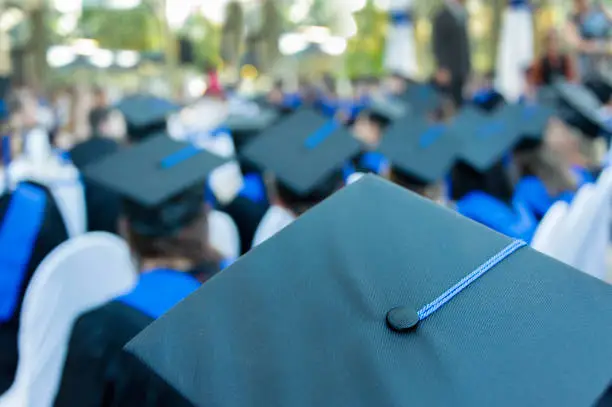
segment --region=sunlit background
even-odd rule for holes
[[[316,75],[320,72],[331,71],[342,77],[378,75],[382,72],[383,45],[388,24],[387,14],[392,0],[79,0],[22,0],[3,3],[0,16],[0,51],[3,55],[0,72],[12,71],[14,75],[30,76],[33,80],[58,82],[77,79],[91,81],[120,82],[125,86],[141,86],[143,81],[155,81],[163,71],[172,78],[192,76],[188,92],[200,91],[204,85],[200,74],[213,69],[220,70],[223,80],[234,81],[241,77],[253,80],[275,79],[289,68],[299,76]],[[474,63],[477,70],[486,71],[492,68],[495,56],[502,11],[506,0],[469,0]],[[443,0],[413,0],[413,15],[420,76],[425,77],[431,72],[432,64],[429,46],[431,31],[430,17]],[[539,36],[551,26],[561,24],[569,11],[569,1],[539,0],[535,12],[535,31]]]

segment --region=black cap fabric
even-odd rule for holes
[[[555,85],[560,101],[560,107],[559,107],[561,118],[569,124],[579,129],[586,135],[590,137],[597,137],[601,131],[606,130],[606,125],[599,111],[601,104],[595,95],[587,88],[579,84],[564,82],[560,82]]]
[[[450,132],[462,143],[460,158],[474,169],[481,173],[490,169],[502,159],[505,154],[510,152],[517,141],[517,130],[503,111],[492,115],[488,115],[471,106],[463,109],[450,126]]]
[[[612,349],[605,339],[612,335],[612,287],[438,205],[369,174],[323,202],[202,286],[199,290],[139,334],[125,348],[196,406],[217,407],[407,406],[454,407],[493,406],[497,407],[592,406],[610,384]]]
[[[171,234],[188,224],[200,211],[203,203],[204,185],[207,176],[216,168],[225,163],[224,159],[189,144],[175,141],[163,134],[120,151],[92,164],[84,169],[84,177],[124,197],[126,214],[136,229],[143,234],[153,236],[162,236]]]
[[[532,105],[524,104],[510,104],[502,107],[496,112],[499,117],[504,117],[508,124],[512,125],[516,128],[517,143],[523,140],[537,142],[541,142],[545,136],[548,125],[550,121],[555,115],[555,110],[548,106],[537,104]]]
[[[385,98],[381,96],[373,97],[367,108],[366,112],[374,119],[382,123],[390,123],[405,117],[410,111],[410,107],[398,99],[393,99]]]
[[[149,95],[143,95],[139,94],[125,98],[117,104],[116,108],[123,114],[127,126],[128,136],[131,141],[140,141],[148,137],[162,133],[166,130],[166,120],[170,114],[174,113],[180,110],[180,106],[168,100]]]
[[[382,142],[379,150],[391,163],[393,171],[399,172],[409,179],[414,179],[415,183],[424,185],[436,183],[442,179],[448,174],[460,151],[460,144],[458,139],[450,135],[446,126],[442,124],[432,124],[420,117],[411,117],[400,120],[390,127]]]
[[[225,125],[231,132],[237,152],[240,153],[245,145],[260,134],[263,131],[278,121],[280,116],[276,110],[271,108],[266,108],[258,104],[258,111],[254,114],[240,114],[235,112],[230,114],[226,120]]]
[[[279,181],[297,195],[306,196],[310,194],[329,179],[333,175],[342,169],[345,163],[360,152],[360,144],[340,122],[328,119],[309,109],[302,109],[281,122],[271,127],[245,147],[242,157],[249,162],[262,169],[273,173]]]
[[[442,98],[438,91],[430,84],[422,83],[411,83],[402,98],[410,107],[414,114],[426,115],[434,111],[440,107],[442,102]]]

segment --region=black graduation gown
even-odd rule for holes
[[[139,283],[130,296],[138,290],[146,296],[145,301],[140,301],[141,306],[137,307],[122,299],[118,299],[81,316],[73,327],[59,390],[54,405],[56,407],[128,407],[136,406],[149,407],[165,406],[172,407],[190,406],[172,387],[168,386],[145,366],[129,355],[123,353],[122,349],[128,342],[151,323],[167,309],[176,304],[200,285],[196,279],[182,273],[170,272],[175,277],[193,278],[192,282],[179,281],[176,287],[174,279],[159,278],[154,285],[141,283],[149,273],[142,276]]]
[[[119,196],[106,188],[96,185],[84,180],[86,207],[86,211],[88,231],[102,231],[117,234],[118,221],[121,211],[121,200]],[[121,145],[113,140],[102,137],[95,136],[84,142],[77,144],[70,152],[70,157],[75,166],[80,170],[100,159],[119,150]]]
[[[44,191],[47,198],[43,221],[33,247],[26,269],[25,276],[20,285],[18,297],[18,304],[11,318],[7,321],[0,324],[0,394],[4,393],[12,384],[18,363],[18,354],[17,341],[19,326],[19,317],[21,310],[21,303],[28,285],[37,267],[52,250],[63,242],[68,239],[68,233],[62,216],[49,190],[42,185],[32,182],[27,182],[40,188]],[[0,197],[0,217],[3,218],[8,209],[12,194],[5,194]]]

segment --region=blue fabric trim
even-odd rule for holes
[[[444,133],[445,129],[445,125],[436,124],[438,125],[433,125],[427,129],[424,133],[421,134],[419,141],[420,148],[424,149],[429,147],[435,143]]]
[[[323,142],[338,129],[340,128],[340,123],[335,120],[331,120],[321,127],[306,139],[304,145],[309,149],[313,149],[319,146]]]
[[[483,105],[485,104],[492,99],[495,95],[495,91],[491,89],[482,89],[477,91],[476,91],[473,96],[473,102],[479,105]]]
[[[223,270],[231,266],[236,260],[237,259],[225,259],[220,262],[220,269]]]
[[[399,26],[405,25],[409,25],[413,22],[412,14],[407,11],[393,10],[389,12],[389,20],[392,25]]]
[[[586,184],[591,184],[595,182],[595,180],[593,176],[590,171],[586,168],[579,166],[576,165],[572,166],[571,171],[577,176],[578,180],[578,186],[580,187]]]
[[[348,178],[357,171],[352,163],[348,162],[342,167],[342,169],[343,179],[346,185],[347,181],[348,183]]]
[[[156,269],[141,275],[139,281],[134,289],[129,293],[117,299],[117,301],[121,302],[155,319],[161,316],[200,287],[201,283],[189,274],[168,269]]]
[[[361,167],[362,167],[372,172],[380,175],[385,169],[389,168],[389,162],[384,155],[378,152],[370,151],[371,152],[366,152],[362,155],[359,163]]]
[[[510,8],[516,9],[525,8],[530,9],[530,5],[528,0],[509,0],[508,4]]]
[[[168,169],[173,167],[195,156],[201,152],[201,151],[197,146],[193,145],[189,145],[167,156],[162,160],[160,164],[163,169]]]
[[[11,318],[18,305],[20,292],[34,246],[44,219],[47,198],[45,192],[40,188],[29,184],[21,183],[12,194],[8,210],[5,214],[0,231],[0,322],[5,322]]]
[[[446,291],[432,302],[422,308],[417,312],[420,321],[425,319],[438,310],[471,284],[490,270],[514,253],[526,245],[525,241],[516,240],[507,246],[499,252],[490,258],[476,269]]]
[[[247,198],[253,202],[257,203],[266,201],[266,189],[263,180],[259,174],[253,173],[248,173],[243,178],[243,187],[239,193],[239,197],[240,196]]]
[[[282,107],[292,109],[294,110],[298,108],[302,105],[302,99],[299,93],[290,93],[292,94],[287,94],[283,95]]]

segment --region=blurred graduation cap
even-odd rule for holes
[[[476,170],[480,172],[485,172],[502,159],[505,154],[510,152],[517,141],[518,132],[505,111],[497,113],[491,116],[485,114],[470,106],[463,109],[450,126],[451,133],[460,140],[462,145],[460,154],[460,158]]]
[[[306,199],[329,195],[329,180],[341,174],[342,167],[360,151],[360,144],[340,122],[323,117],[311,109],[302,109],[293,115],[268,129],[260,136],[245,147],[242,157],[249,162],[262,169],[273,173],[278,181],[296,195]]]
[[[496,115],[505,119],[507,123],[515,128],[514,138],[514,150],[521,150],[533,148],[540,146],[546,134],[547,128],[550,121],[555,115],[555,109],[548,106],[537,104],[532,105],[524,104],[509,104],[503,106],[496,111]]]
[[[365,111],[371,119],[380,124],[385,126],[405,116],[411,111],[410,107],[401,100],[393,98],[386,98],[379,95],[373,97],[367,106]]]
[[[559,97],[559,104],[558,109],[560,117],[568,124],[577,128],[585,135],[592,138],[598,137],[602,131],[606,131],[607,127],[599,111],[601,104],[595,95],[587,88],[579,84],[564,82],[559,82],[554,85]]]
[[[389,129],[382,142],[379,150],[391,163],[393,173],[406,180],[406,184],[424,186],[435,183],[443,179],[450,171],[460,150],[460,143],[457,138],[450,136],[445,125],[428,123],[426,119],[421,117],[407,117],[397,122]]]
[[[610,385],[612,349],[604,339],[612,335],[611,287],[543,254],[376,177],[369,175],[340,191],[253,250],[137,335],[125,348],[129,356],[145,366],[195,406],[255,406],[426,406],[431,407],[514,406],[593,406]]]
[[[92,164],[83,170],[85,178],[118,194],[123,198],[124,212],[130,221],[131,226],[140,234],[153,237],[171,236],[194,220],[201,212],[204,199],[204,185],[207,177],[212,171],[226,162],[224,159],[186,143],[176,141],[164,135],[159,135],[116,153]]]
[[[230,113],[226,120],[225,124],[232,134],[237,152],[240,153],[246,144],[263,131],[275,123],[280,118],[279,114],[275,109],[257,104],[255,104],[256,111],[248,112],[239,112],[235,111]]]
[[[602,104],[607,104],[610,100],[612,96],[612,77],[602,72],[592,72],[584,81],[584,85],[595,95]]]
[[[135,142],[140,141],[150,136],[164,132],[166,128],[166,121],[169,115],[180,110],[180,106],[168,100],[150,95],[139,94],[125,98],[115,106],[123,115],[127,125],[128,139]]]
[[[409,85],[405,93],[401,97],[405,103],[407,103],[415,114],[426,115],[440,108],[442,103],[442,98],[439,92],[430,84],[413,82],[413,83]]]
[[[475,107],[469,106],[464,108],[449,127],[451,134],[458,139],[461,144],[460,152],[458,156],[459,161],[453,170],[451,198],[457,200],[463,198],[466,194],[475,190],[481,190],[505,202],[509,201],[512,196],[512,186],[503,164],[503,158],[510,153],[517,141],[518,132],[514,125],[510,123],[508,117],[500,112],[493,115],[487,115]]]

